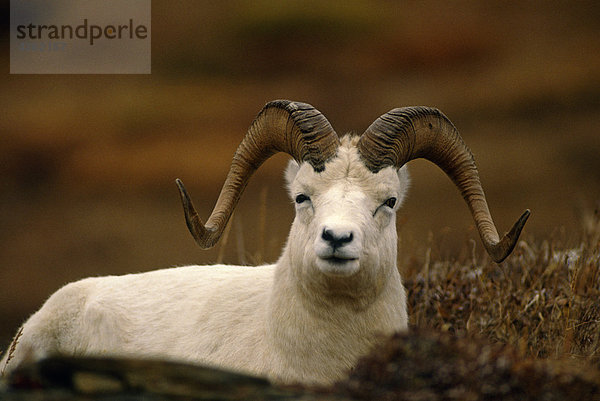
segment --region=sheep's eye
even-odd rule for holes
[[[295,202],[299,204],[309,200],[311,199],[307,196],[303,194],[296,195]]]
[[[396,203],[396,198],[394,197],[392,197],[388,199],[384,202],[384,205],[389,207],[390,208],[394,208],[394,207]]]

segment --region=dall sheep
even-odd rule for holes
[[[291,199],[295,201],[296,214],[286,244],[276,264],[256,267],[219,265],[178,267],[130,275],[89,278],[68,284],[52,295],[22,326],[0,364],[3,375],[27,361],[35,360],[54,354],[161,358],[205,364],[268,377],[275,382],[325,384],[341,379],[384,335],[407,329],[408,322],[405,292],[397,266],[396,212],[405,197],[409,181],[405,163],[422,157],[438,165],[455,183],[469,207],[487,252],[500,263],[512,250],[529,215],[528,209],[501,240],[490,215],[473,157],[452,123],[438,109],[426,107],[396,108],[378,118],[362,135],[338,136],[326,118],[310,104],[281,100],[269,102],[255,119],[235,153],[231,167],[215,207],[206,224],[202,224],[181,181],[177,180],[188,227],[199,246],[206,249],[217,243],[251,175],[269,156],[282,151],[293,157],[285,173]]]

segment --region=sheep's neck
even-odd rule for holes
[[[293,274],[279,265],[277,270],[269,307],[268,323],[270,340],[275,348],[279,350],[277,364],[287,366],[291,372],[298,367],[310,367],[318,371],[297,372],[295,379],[309,380],[316,379],[321,374],[325,377],[328,373],[324,371],[320,373],[316,367],[337,372],[334,376],[342,377],[355,364],[357,359],[368,351],[383,334],[389,334],[405,327],[404,292],[397,270],[382,284],[382,288],[362,297],[351,296],[346,290],[340,291],[337,284],[333,290],[324,294],[309,293],[299,285]],[[294,377],[288,378],[293,381]]]

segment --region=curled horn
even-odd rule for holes
[[[507,234],[500,239],[490,213],[473,156],[450,120],[438,109],[426,107],[406,107],[392,110],[376,119],[363,134],[358,142],[358,149],[362,159],[369,170],[375,173],[387,166],[401,167],[412,159],[424,158],[438,165],[452,180],[459,189],[471,212],[486,250],[495,262],[500,263],[512,252],[523,227],[531,212],[526,210]]]
[[[267,103],[257,116],[236,151],[228,174],[212,213],[205,225],[201,221],[181,180],[176,180],[183,206],[188,229],[200,247],[206,249],[214,246],[219,239],[242,193],[254,171],[273,154],[280,152],[288,153],[298,162],[307,161],[317,172],[324,171],[326,161],[335,156],[339,143],[339,138],[326,118],[317,110],[309,104],[284,100],[278,100]]]

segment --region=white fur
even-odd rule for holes
[[[405,169],[384,168],[376,174],[369,172],[359,158],[356,148],[356,137],[344,137],[336,158],[328,162],[323,172],[317,174],[310,165],[291,162],[285,174],[291,198],[303,193],[311,199],[296,205],[296,214],[286,246],[276,264],[256,267],[228,266],[186,266],[130,275],[89,278],[66,285],[51,296],[39,311],[28,320],[0,363],[1,372],[9,372],[27,360],[36,360],[52,354],[124,356],[162,358],[212,365],[269,377],[274,381],[325,384],[341,379],[376,342],[379,336],[407,328],[405,292],[396,265],[397,240],[395,214],[405,195],[409,179]],[[336,236],[353,239],[337,247],[329,246],[322,236],[324,228]],[[398,200],[393,209],[382,204],[391,196]]]

